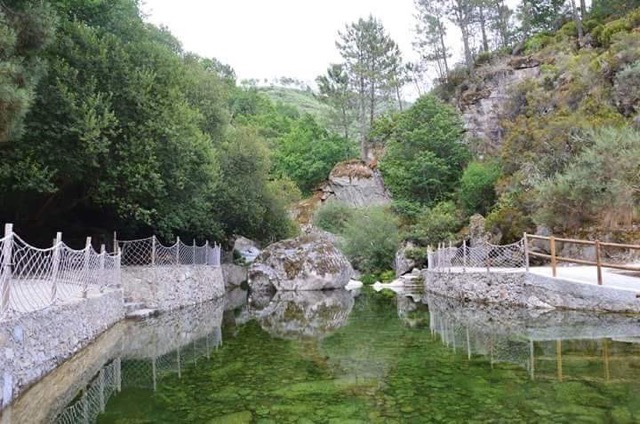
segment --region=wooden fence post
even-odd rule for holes
[[[595,244],[596,263],[597,269],[597,281],[598,285],[602,285],[603,281],[602,273],[601,260],[601,250],[600,241],[596,239]]]
[[[556,255],[556,248],[555,239],[554,235],[549,237],[550,248],[551,262],[552,272],[552,276],[556,278],[556,268],[557,264]]]
[[[528,239],[527,234],[525,231],[523,238],[524,258],[525,264],[525,268],[528,273],[529,270],[529,258]]]
[[[178,235],[176,238],[176,265],[180,265],[180,238]]]
[[[60,260],[60,246],[62,239],[62,233],[57,231],[56,236],[53,242],[52,265],[52,273],[51,277],[52,281],[51,300],[51,304],[55,302],[57,297],[57,282],[59,270]]]
[[[84,256],[84,262],[83,267],[84,273],[84,280],[82,283],[82,298],[86,298],[88,294],[88,283],[90,267],[90,260],[92,247],[91,242],[91,237],[87,237],[86,242]]]
[[[5,240],[2,245],[2,262],[0,270],[0,294],[1,298],[0,309],[0,316],[5,314],[10,310],[11,288],[12,261],[13,235],[13,224],[5,224],[5,229],[4,234]]]

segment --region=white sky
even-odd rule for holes
[[[234,68],[239,79],[255,78],[260,79],[287,76],[310,82],[325,72],[330,63],[336,63],[341,60],[335,46],[338,31],[343,30],[346,25],[370,14],[380,19],[391,36],[399,45],[406,59],[413,59],[411,44],[415,25],[413,0],[325,0],[321,1],[289,0],[144,0],[143,9],[148,21],[158,25],[163,24],[182,42],[185,49],[206,57],[214,57]]]

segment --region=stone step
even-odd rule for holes
[[[157,316],[160,312],[156,309],[150,309],[146,308],[144,309],[140,309],[125,313],[127,314],[124,316],[128,319],[138,320],[142,320],[148,318]]]
[[[125,313],[127,313],[132,312],[136,310],[145,309],[145,305],[143,303],[139,302],[125,302],[124,305],[125,309]]]

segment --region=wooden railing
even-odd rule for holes
[[[533,256],[550,259],[552,271],[552,274],[555,278],[557,271],[557,262],[565,262],[585,265],[596,266],[597,272],[597,279],[598,285],[602,285],[603,278],[602,275],[602,268],[607,268],[631,271],[640,272],[640,267],[636,267],[625,265],[606,263],[602,262],[602,257],[603,249],[608,247],[613,248],[632,250],[640,250],[640,245],[635,245],[612,243],[602,242],[598,240],[593,241],[585,240],[559,238],[552,236],[548,237],[542,236],[524,234],[524,243],[527,268],[528,270],[529,257]],[[595,261],[557,256],[556,251],[556,242],[572,244],[595,246]],[[529,239],[548,241],[550,255],[529,251]]]

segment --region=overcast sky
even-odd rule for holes
[[[330,63],[341,61],[335,46],[338,31],[344,29],[345,25],[370,14],[380,19],[391,36],[399,45],[406,57],[413,58],[411,43],[415,25],[413,0],[325,0],[321,1],[289,0],[144,0],[143,9],[149,21],[157,25],[164,24],[182,42],[185,49],[206,57],[214,57],[234,67],[239,79],[254,78],[260,79],[287,76],[307,81],[313,81],[317,75],[323,74]]]

